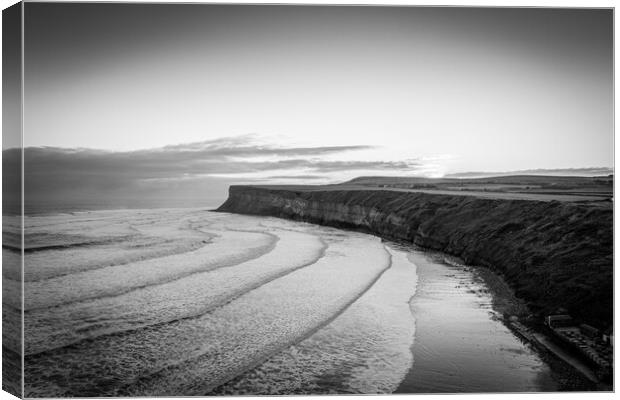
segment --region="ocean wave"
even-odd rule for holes
[[[409,301],[415,292],[417,278],[415,266],[408,261],[405,253],[391,249],[392,265],[370,289],[332,322],[308,338],[278,353],[256,368],[241,375],[210,393],[220,395],[265,395],[346,393],[355,394],[391,393],[396,389],[413,363],[410,348],[414,341],[415,321],[409,309]]]
[[[190,317],[203,314],[271,281],[295,270],[314,263],[323,256],[326,246],[317,236],[307,234],[287,232],[283,236],[276,232],[280,239],[273,250],[255,259],[225,268],[194,274],[165,284],[149,286],[114,297],[84,301],[50,309],[34,310],[26,313],[25,320],[26,337],[25,354],[31,354],[68,345],[85,339]]]
[[[347,238],[336,238],[330,243],[326,255],[315,263],[267,283],[204,315],[130,332],[107,336],[27,357],[25,368],[27,396],[43,396],[176,395],[203,394],[238,375],[292,344],[304,339],[329,322],[365,292],[389,266],[389,257],[378,239],[365,235],[352,234]]]
[[[106,267],[128,264],[134,262],[180,254],[196,250],[210,243],[212,236],[202,235],[202,237],[178,239],[174,238],[146,237],[133,237],[129,240],[120,240],[109,243],[104,243],[93,246],[73,248],[64,248],[60,250],[50,250],[43,253],[26,254],[24,277],[25,281],[31,282],[43,280]]]
[[[122,265],[106,267],[36,282],[25,282],[25,310],[51,307],[73,302],[108,296],[115,296],[138,288],[172,281],[197,272],[206,271],[237,264],[259,256],[269,251],[274,247],[277,237],[266,233],[230,231],[222,231],[212,244],[187,253],[156,258]]]

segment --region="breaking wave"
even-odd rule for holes
[[[203,395],[209,393],[299,393],[303,392],[376,393],[393,391],[412,363],[410,348],[415,325],[407,304],[415,289],[415,268],[399,251],[387,248],[377,237],[282,220],[197,211],[142,211],[81,212],[70,215],[29,217],[25,227],[43,238],[47,234],[86,235],[95,240],[105,237],[127,238],[97,245],[43,250],[26,254],[25,369],[25,395],[32,397],[150,395]],[[49,256],[50,265],[44,265],[44,254]]]

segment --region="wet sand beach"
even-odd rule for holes
[[[493,307],[493,300],[483,281],[467,268],[449,265],[444,262],[443,256],[412,250],[408,258],[417,266],[418,282],[417,291],[410,304],[411,310],[416,320],[416,337],[412,349],[414,361],[413,366],[399,387],[396,393],[415,393],[508,392],[531,392],[560,390],[552,371],[534,351],[521,341],[504,325]]]

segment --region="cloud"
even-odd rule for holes
[[[256,134],[135,151],[117,152],[82,148],[32,147],[24,149],[26,201],[36,202],[55,201],[89,201],[96,199],[109,203],[121,198],[125,199],[212,196],[225,198],[228,184],[242,181],[267,183],[281,180],[302,182],[307,181],[335,181],[341,174],[356,171],[391,171],[414,172],[423,166],[416,160],[400,161],[381,161],[355,160],[341,161],[337,158],[345,153],[371,149],[375,147],[363,145],[303,147],[286,147],[262,142]],[[9,166],[21,156],[19,150],[3,150],[4,165]],[[345,180],[350,175],[343,176],[340,180]]]
[[[347,168],[356,167],[355,163],[324,162],[315,158],[330,154],[336,154],[350,151],[372,149],[368,146],[299,147],[291,148],[277,147],[269,145],[245,145],[238,141],[228,141],[220,140],[144,150],[125,152],[116,152],[86,149],[69,149],[50,147],[25,148],[25,163],[28,167],[27,173],[32,176],[48,175],[83,176],[91,175],[105,179],[112,177],[119,179],[140,179],[180,177],[184,175],[200,175],[250,172],[296,168],[311,168],[320,171],[334,171]],[[386,168],[390,164],[382,163],[360,162],[359,166]],[[279,159],[270,161],[255,161],[261,157],[274,157]],[[311,158],[291,158],[303,156]]]
[[[349,151],[362,150],[367,150],[375,148],[374,146],[359,145],[349,146],[298,147],[277,147],[270,144],[258,144],[258,135],[243,135],[243,136],[228,138],[223,138],[207,141],[168,146],[160,149],[141,151],[135,153],[164,152],[189,155],[195,153],[217,157],[254,157],[277,156],[283,157],[298,156],[319,156]]]
[[[265,180],[301,180],[299,179],[308,180],[317,180],[324,179],[324,176],[318,175],[273,175],[266,177]]]
[[[170,179],[180,179],[194,176],[198,177],[232,175],[242,175],[248,173],[299,170],[315,173],[332,173],[340,171],[361,170],[413,170],[420,165],[414,161],[342,161],[324,160],[321,156],[338,154],[351,151],[373,149],[369,146],[287,147],[278,147],[271,145],[249,145],[244,141],[237,138],[226,138],[212,141],[172,146],[154,149],[125,152],[116,152],[87,149],[69,149],[50,147],[40,147],[26,148],[24,154],[27,179],[35,182],[52,180],[67,182],[77,181],[87,185],[94,182],[85,180],[89,178],[95,180],[100,185],[108,182],[123,183],[137,180]],[[272,157],[265,160],[260,157]]]
[[[342,182],[362,175],[431,176],[442,168],[436,159],[423,158],[404,160],[374,160],[354,158],[356,151],[372,150],[376,147],[362,145],[303,147],[287,147],[274,145],[257,135],[246,135],[135,151],[117,152],[81,148],[31,147],[24,150],[25,201],[28,208],[43,204],[44,207],[67,208],[75,207],[100,208],[168,206],[216,206],[225,200],[229,184],[271,184],[278,183],[299,184],[308,183],[321,184]],[[451,174],[445,177],[477,177],[521,174],[538,175],[607,175],[614,172],[609,168],[580,168],[570,169],[525,170],[497,173],[471,172]],[[20,149],[3,150],[3,180],[9,182],[21,160]]]

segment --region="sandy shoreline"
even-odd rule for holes
[[[597,390],[596,386],[568,364],[554,356],[538,349],[516,334],[508,322],[508,318],[513,315],[522,320],[531,315],[525,302],[515,296],[513,291],[500,275],[485,267],[465,266],[452,256],[426,250],[409,248],[418,268],[419,283],[417,291],[411,302],[411,308],[417,319],[416,341],[412,347],[414,355],[414,365],[396,392],[397,393],[447,392],[440,387],[424,383],[422,377],[432,375],[437,375],[438,371],[432,371],[433,363],[428,360],[432,358],[419,349],[426,346],[424,332],[430,327],[424,327],[425,317],[424,309],[434,304],[434,312],[437,308],[457,306],[444,298],[463,296],[467,298],[464,302],[488,313],[488,318],[493,324],[502,326],[496,334],[504,336],[508,333],[512,340],[518,342],[524,348],[507,351],[517,351],[537,361],[538,365],[528,365],[530,372],[537,376],[532,387],[513,390],[506,386],[496,390],[480,387],[481,391],[509,392],[514,391],[580,391]],[[454,328],[450,321],[439,322],[435,319],[433,329],[443,328],[449,330]],[[448,288],[451,293],[438,297],[442,291],[433,289],[440,279],[444,280],[443,289]],[[453,385],[452,392],[475,392],[465,386]],[[476,361],[472,352],[471,362],[485,362],[484,358]],[[463,325],[463,331],[468,331],[467,327]],[[450,384],[450,379],[446,380],[443,376],[444,381]]]
[[[444,262],[444,254],[410,249],[410,260],[416,264],[418,273],[418,289],[410,304],[410,308],[416,319],[416,337],[412,349],[414,360],[413,366],[395,393],[464,393],[487,392],[534,392],[563,390],[563,386],[549,366],[537,353],[513,334],[503,322],[501,315],[494,307],[502,297],[506,304],[511,304],[509,298],[494,294],[483,279],[470,267],[451,265]]]

